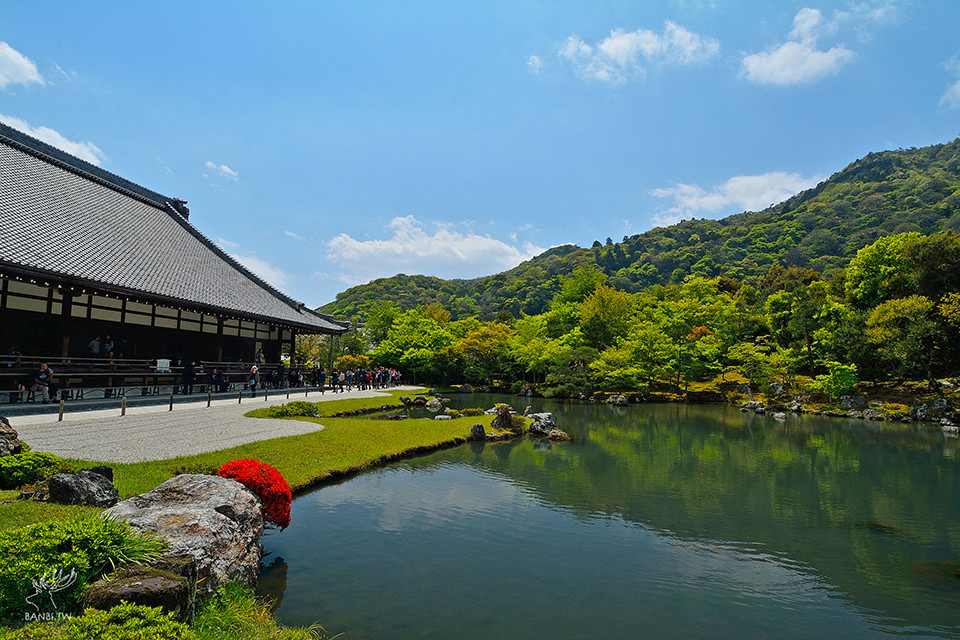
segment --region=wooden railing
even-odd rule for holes
[[[0,403],[10,403],[40,401],[43,397],[41,391],[31,392],[34,374],[44,362],[53,372],[52,382],[56,388],[56,398],[68,401],[98,398],[176,394],[181,392],[184,366],[161,359],[87,358],[66,358],[17,355],[0,355]],[[209,376],[215,368],[224,377],[224,387],[231,391],[246,387],[251,368],[256,364],[261,372],[261,389],[268,384],[268,374],[279,369],[280,363],[261,364],[253,362],[205,362],[195,364],[194,388],[205,390],[211,383]],[[285,378],[282,384],[270,387],[274,389],[289,383],[290,366],[284,364]],[[304,369],[305,378],[309,379],[308,370]]]

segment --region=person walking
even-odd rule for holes
[[[196,362],[192,360],[184,367],[182,375],[182,393],[185,395],[192,395],[193,388],[195,383],[196,373]]]
[[[252,397],[256,397],[256,388],[259,382],[260,375],[259,372],[259,368],[255,365],[251,367],[249,382]]]

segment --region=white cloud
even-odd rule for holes
[[[230,255],[245,267],[276,288],[282,290],[289,283],[291,279],[289,275],[278,267],[267,262],[255,256],[243,256],[232,254]]]
[[[941,97],[939,102],[940,108],[951,109],[960,109],[960,78],[958,80],[948,85],[946,91]],[[960,56],[954,56],[944,65],[948,71],[955,76],[960,76]]]
[[[941,106],[947,109],[956,109],[960,108],[960,80],[948,86],[946,92],[941,96],[940,103]]]
[[[842,29],[852,28],[859,40],[864,41],[870,39],[869,27],[874,24],[889,24],[896,19],[896,10],[888,6],[867,7],[859,4],[850,12],[836,12],[831,20],[826,20],[818,9],[803,8],[794,16],[794,24],[789,36],[790,40],[763,52],[743,55],[742,74],[749,80],[758,84],[788,86],[807,83],[836,74],[846,65],[856,59],[856,54],[841,43],[825,51],[819,47],[819,38],[832,36]]]
[[[629,33],[621,29],[612,30],[609,36],[595,46],[590,45],[578,35],[568,36],[557,55],[573,65],[575,71],[581,78],[614,84],[620,84],[630,79],[645,77],[647,65],[661,65],[674,64],[689,65],[708,62],[719,54],[720,45],[717,40],[700,36],[668,20],[662,33],[641,29]]]
[[[821,180],[816,177],[806,179],[795,173],[779,172],[772,172],[761,175],[732,177],[719,187],[709,191],[697,185],[678,184],[673,187],[652,190],[650,194],[660,198],[673,198],[675,205],[667,210],[656,215],[653,223],[661,226],[675,223],[682,219],[705,213],[714,214],[723,210],[757,211],[782,201],[805,189],[813,187]]]
[[[527,66],[533,74],[537,74],[540,72],[543,63],[541,58],[536,55],[530,55],[527,61]]]
[[[453,229],[451,225],[437,225],[432,233],[424,230],[420,222],[411,216],[393,218],[388,228],[392,233],[391,237],[381,240],[357,240],[346,234],[340,234],[327,242],[327,258],[340,266],[339,280],[351,285],[363,283],[376,278],[392,276],[398,273],[426,274],[444,278],[470,278],[506,270],[540,253],[544,250],[528,242],[515,246],[489,236],[468,231],[464,233]]]
[[[42,126],[33,128],[24,120],[10,116],[0,114],[0,121],[10,126],[92,164],[99,166],[105,155],[97,146],[90,142],[76,142],[69,140],[54,129]]]
[[[217,244],[223,247],[234,248],[239,248],[240,244],[228,240],[218,236],[216,239]]]
[[[219,165],[213,162],[208,160],[205,164],[206,167],[214,170],[221,176],[236,180],[240,174],[233,170],[228,166],[224,164]]]
[[[284,230],[283,233],[287,236],[297,240],[303,240],[303,237],[295,233],[288,230]]]
[[[0,42],[0,89],[4,88],[9,84],[24,84],[35,83],[44,84],[44,80],[37,70],[35,63],[27,58],[4,42]]]

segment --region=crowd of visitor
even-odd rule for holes
[[[354,390],[380,389],[399,385],[401,374],[395,369],[384,367],[328,370],[318,366],[289,368],[282,362],[272,367],[268,365],[262,349],[258,349],[253,364],[243,380],[242,386],[248,388],[254,396],[258,387],[277,389],[309,386],[317,388],[323,393],[329,389],[335,393]],[[199,383],[202,391],[220,393],[228,391],[238,382],[236,370],[231,374],[217,366],[205,372],[202,362],[184,359],[176,362],[176,366],[182,362],[182,370],[172,392],[190,396]],[[15,392],[9,395],[11,403],[37,399],[47,404],[58,399],[59,389],[54,380],[54,372],[47,362],[41,362],[28,380],[17,383]],[[127,339],[115,340],[110,334],[96,335],[87,345],[88,356],[112,362],[128,355]],[[0,363],[10,366],[19,366],[23,355],[12,345],[0,358]],[[234,377],[232,385],[230,376]]]

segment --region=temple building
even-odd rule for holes
[[[267,362],[279,362],[285,345],[290,353],[297,334],[343,334],[348,325],[311,310],[255,275],[190,224],[185,200],[162,196],[0,123],[0,355],[15,347],[18,352],[62,362],[90,357],[95,338],[103,348],[112,343],[115,357],[148,361],[161,359],[218,362],[250,362],[261,349]]]

